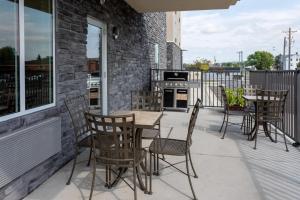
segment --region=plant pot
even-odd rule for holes
[[[229,109],[233,111],[242,111],[244,108],[242,106],[238,105],[233,105],[228,107],[230,108]]]

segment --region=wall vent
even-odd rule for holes
[[[14,132],[3,136],[0,135],[0,188],[1,188],[20,176],[44,161],[61,151],[61,119],[58,117],[54,117],[47,120],[41,122],[37,124]]]

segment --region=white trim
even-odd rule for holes
[[[53,77],[52,75],[53,81],[53,103],[26,110],[25,107],[25,52],[25,44],[24,37],[25,39],[24,22],[24,0],[19,0],[19,30],[18,28],[19,34],[19,55],[20,59],[19,62],[20,78],[19,82],[20,88],[20,92],[19,96],[20,100],[20,110],[19,112],[10,114],[3,116],[0,117],[0,122],[2,122],[18,117],[34,113],[40,111],[48,109],[56,106],[56,61],[55,36],[56,31],[55,29],[56,19],[56,15],[55,8],[56,10],[55,0],[52,0],[52,20],[53,25],[52,36],[53,43],[52,47],[53,53],[53,59],[52,63],[53,67]]]
[[[108,91],[107,68],[107,24],[96,19],[92,17],[88,16],[87,20],[88,24],[90,24],[98,27],[102,29],[102,51],[101,49],[102,57],[102,67],[101,72],[102,72],[101,76],[101,80],[102,94],[101,98],[102,102],[102,113],[103,115],[107,115],[108,113]]]
[[[0,117],[0,122],[4,122],[11,119],[23,116],[34,113],[36,112],[45,110],[51,108],[55,107],[55,103],[51,103],[53,104],[49,104],[42,106],[31,109],[21,112],[11,114]]]
[[[20,106],[20,111],[18,112],[23,113],[25,110],[25,39],[24,20],[24,0],[20,0],[19,3],[19,32],[20,38],[19,36],[20,54],[19,66],[20,74],[19,76],[20,78],[19,82],[20,86],[20,92],[19,96]]]
[[[55,107],[56,105],[56,44],[55,46],[56,42],[55,38],[56,34],[56,0],[52,0],[52,21],[53,25],[52,35],[52,42],[53,42],[52,46],[53,50],[52,48],[53,55],[52,60],[52,66],[53,70],[52,75],[52,82],[53,80],[52,87],[53,87],[52,90],[53,106],[51,107]]]

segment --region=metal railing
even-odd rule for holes
[[[283,123],[285,123],[284,130],[282,124],[279,124],[279,129],[287,134],[287,135],[298,143],[300,142],[300,120],[299,116],[300,110],[300,101],[297,101],[297,99],[300,94],[298,84],[300,84],[300,71],[296,70],[292,70],[288,71],[251,71],[249,75],[249,83],[252,85],[260,85],[263,89],[272,90],[289,90],[288,96],[286,101],[285,112],[285,118]]]
[[[244,87],[248,81],[247,76],[241,74],[240,70],[232,69],[211,69],[208,71],[192,70],[188,70],[189,74],[189,78],[188,80],[190,100],[189,105],[194,105],[199,97],[202,101],[204,107],[222,107],[223,105],[221,97],[221,93],[219,88],[220,84],[228,88],[233,88]],[[151,79],[152,85],[157,81],[163,81],[163,72],[171,70],[163,69],[151,69]]]

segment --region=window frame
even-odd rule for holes
[[[19,22],[19,31],[18,36],[19,36],[18,40],[19,50],[19,74],[20,78],[19,83],[20,90],[19,93],[20,109],[18,112],[6,115],[0,117],[0,122],[3,122],[11,119],[30,114],[40,111],[55,107],[56,105],[56,48],[55,44],[56,26],[55,27],[56,21],[56,9],[55,0],[51,0],[52,2],[52,31],[53,29],[52,38],[52,55],[53,59],[52,63],[53,67],[52,73],[53,81],[53,100],[52,98],[53,103],[26,110],[25,99],[26,99],[25,90],[25,32],[24,21],[25,23],[24,14],[24,0],[19,0],[18,18]]]

